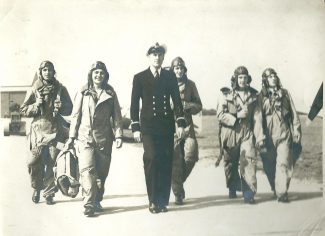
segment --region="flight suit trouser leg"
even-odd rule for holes
[[[28,159],[27,163],[28,171],[30,178],[31,183],[31,187],[36,190],[42,190],[43,188],[43,178],[44,166],[41,154],[42,150],[42,147],[36,147],[31,150],[30,156]]]
[[[95,151],[94,147],[86,146],[79,144],[77,148],[77,153],[79,165],[80,175],[80,181],[82,189],[83,197],[83,203],[84,207],[89,207],[94,208],[95,206],[96,198],[98,190],[97,183],[97,173],[96,168]]]
[[[184,152],[181,146],[181,142],[175,142],[174,147],[173,161],[172,172],[172,189],[175,196],[183,198],[185,194],[183,186],[183,178],[185,170]]]
[[[242,179],[242,190],[244,194],[244,196],[246,191],[251,191],[252,193],[248,195],[250,195],[254,196],[257,190],[256,168],[257,161],[256,152],[253,141],[253,136],[252,136],[246,140],[242,141],[240,149],[240,172]]]
[[[267,151],[265,153],[261,153],[261,157],[263,165],[263,169],[266,175],[270,185],[271,189],[271,190],[275,192],[275,179],[276,163],[276,159],[277,153],[276,155],[276,150],[272,141],[272,140],[266,142],[266,149]]]
[[[183,178],[183,182],[185,182],[189,176],[193,169],[196,163],[195,161],[185,161],[185,169]]]
[[[240,150],[240,146],[234,146],[236,147],[226,148],[224,150],[224,168],[226,180],[226,185],[229,190],[230,191],[234,192],[242,190],[241,189],[241,179],[238,171],[239,159]]]
[[[103,197],[105,189],[105,185],[106,179],[108,175],[110,167],[111,160],[112,142],[108,147],[103,150],[98,150],[96,149],[95,155],[97,175],[97,185],[98,189],[96,198],[96,202],[101,202],[103,199]]]
[[[275,185],[276,193],[278,198],[286,194],[288,190],[293,171],[293,162],[290,151],[290,147],[289,142],[288,142],[282,141],[284,142],[280,142],[277,146],[277,155],[276,166]]]
[[[180,197],[184,199],[185,197],[185,191],[183,185],[190,174],[191,173],[198,158],[198,145],[196,139],[194,139],[189,137],[185,139],[186,140],[174,145],[174,156],[173,160],[172,181],[172,189],[176,197]]]
[[[42,158],[45,164],[45,167],[43,179],[44,187],[43,196],[44,198],[53,197],[58,190],[56,186],[55,181],[53,169],[54,165],[55,165],[56,159],[60,151],[60,150],[56,148],[53,146],[45,146],[42,153]]]
[[[198,143],[196,139],[191,137],[188,137],[185,139],[184,148],[185,169],[183,177],[183,181],[184,183],[189,176],[193,169],[195,164],[198,160],[199,151],[198,148]]]
[[[44,189],[43,194],[44,198],[50,197],[54,197],[55,193],[57,190],[54,177],[53,169],[55,162],[57,156],[59,152],[59,150],[52,146],[39,146],[41,147],[36,147],[32,149],[31,158],[28,162],[28,171],[30,176],[31,182],[31,186],[36,190],[40,190]]]

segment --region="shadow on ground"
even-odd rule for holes
[[[103,208],[103,212],[99,213],[101,215],[107,215],[111,214],[122,213],[127,212],[140,210],[147,209],[148,207],[148,205],[140,205],[138,206],[121,206],[107,207]],[[149,214],[149,211],[148,212]]]
[[[288,194],[290,203],[291,202],[306,200],[316,198],[320,198],[322,197],[322,193],[321,191],[317,192],[290,192],[289,190]],[[256,195],[256,199],[257,203],[261,203],[269,201],[275,201],[276,198],[274,197],[273,193],[259,193]]]
[[[241,194],[238,194],[238,198],[234,199],[229,199],[227,195],[217,195],[209,196],[194,198],[189,198],[185,200],[184,205],[180,206],[176,206],[171,200],[169,210],[172,211],[177,211],[194,210],[211,207],[222,206],[246,205],[243,201]],[[103,212],[98,215],[104,215],[121,213],[146,209],[148,208],[147,203],[146,205],[130,206],[115,206],[103,208]],[[322,192],[289,192],[289,198],[290,202],[288,204],[291,202],[306,200],[322,197]],[[276,201],[272,193],[258,193],[255,198],[256,200],[256,204],[262,204],[268,202]],[[130,194],[128,195],[108,195],[104,196],[104,199],[110,199],[134,197],[143,197],[147,194]],[[70,202],[82,201],[81,197],[73,199],[65,200],[60,200],[56,201],[57,203]]]
[[[245,205],[242,198],[240,194],[238,194],[238,198],[234,199],[229,199],[227,195],[221,195],[209,196],[197,198],[192,198],[186,199],[185,204],[179,207],[171,203],[172,208],[169,210],[174,211],[192,210],[210,207],[220,206],[233,205]],[[291,202],[299,201],[317,198],[322,198],[322,192],[289,192],[289,198],[290,202],[288,204]],[[260,193],[255,196],[256,204],[261,204],[267,202],[276,201],[272,193]]]
[[[144,194],[122,194],[120,195],[104,195],[103,199],[110,199],[121,198],[138,197],[143,197],[148,195]],[[82,197],[78,197],[76,198],[67,198],[63,200],[57,200],[54,202],[58,203],[75,202],[82,201]],[[78,194],[81,195],[81,193]]]

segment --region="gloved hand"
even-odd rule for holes
[[[296,143],[300,143],[301,139],[301,135],[298,133],[297,133],[293,135],[293,142]]]
[[[70,137],[66,142],[64,146],[64,149],[67,150],[72,149],[74,146],[74,140],[75,138]]]
[[[184,100],[183,106],[184,112],[186,110],[190,110],[191,108],[190,103],[189,102],[185,102]]]
[[[176,133],[178,137],[178,139],[183,139],[185,136],[185,131],[183,127],[178,127]]]
[[[218,167],[222,159],[222,157],[218,157],[218,158],[215,163],[215,167]]]
[[[266,153],[267,151],[265,143],[265,140],[263,140],[259,141],[257,144],[256,142],[256,147],[260,153]]]
[[[246,106],[243,106],[241,110],[237,112],[237,118],[246,118],[248,114],[248,110]]]
[[[58,110],[61,108],[62,104],[63,103],[59,100],[55,100],[54,103],[54,108]]]
[[[141,142],[141,132],[140,131],[136,131],[133,133],[134,139],[136,142]]]
[[[43,98],[39,97],[37,97],[36,100],[35,104],[37,105],[35,106],[40,106],[43,102],[44,101]]]
[[[116,148],[121,148],[123,143],[123,142],[122,138],[116,138]]]

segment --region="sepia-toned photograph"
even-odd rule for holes
[[[243,235],[316,236],[325,235],[325,202],[323,150],[323,88],[325,61],[325,2],[321,0],[274,1],[178,0],[69,0],[2,0],[0,4],[0,163],[0,235],[8,236],[105,235],[141,235],[232,236]]]

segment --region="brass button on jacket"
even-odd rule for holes
[[[184,117],[183,108],[176,79],[174,74],[164,69],[161,70],[160,77],[158,80],[154,78],[149,68],[148,69],[139,73],[134,76],[130,112],[131,110],[131,119],[135,124],[131,126],[133,131],[140,131],[144,134],[156,134],[163,135],[173,133],[175,132],[175,123],[174,112],[177,119],[178,118]],[[185,127],[185,120],[183,119],[178,119],[178,121],[180,127]],[[174,106],[174,111],[171,109],[169,100],[172,99]],[[141,115],[139,115],[140,110],[139,105],[141,97],[142,103]]]

